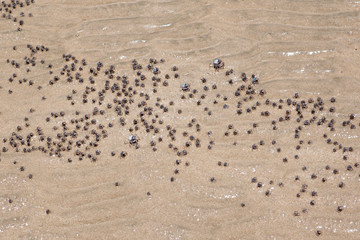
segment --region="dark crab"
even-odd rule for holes
[[[217,58],[216,58],[210,66],[214,67],[214,68],[216,71],[221,68],[224,68],[224,63],[221,59]]]

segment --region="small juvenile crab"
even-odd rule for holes
[[[133,145],[138,143],[139,139],[136,135],[130,135],[129,137],[129,141],[130,145]]]
[[[217,58],[213,61],[213,63],[209,65],[209,66],[213,67],[217,72],[221,67],[223,69],[225,65],[224,64],[224,63],[221,59]]]
[[[190,85],[185,83],[181,85],[182,90],[185,91],[189,91],[190,89]]]

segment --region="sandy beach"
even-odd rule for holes
[[[95,0],[74,1],[68,0],[5,0],[0,5],[0,232],[0,239],[289,239],[360,239],[360,67],[360,2],[354,1],[137,1]]]

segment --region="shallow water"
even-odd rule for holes
[[[8,140],[0,146],[9,150],[0,154],[0,239],[280,239],[358,239],[360,229],[359,176],[359,128],[360,107],[359,52],[360,3],[356,1],[141,1],[45,1],[39,0],[29,6],[13,10],[12,16],[25,21],[18,33],[19,23],[0,17],[0,80],[0,138]],[[123,116],[127,125],[121,126],[112,100],[117,97],[108,90],[102,105],[98,104],[98,93],[109,78],[103,71],[113,65],[118,76],[127,75],[133,87],[136,73],[131,67],[134,58],[143,66],[142,73],[146,76],[145,87],[136,89],[149,95],[147,103],[159,117],[154,125],[160,131],[147,133],[142,125],[137,132],[140,148],[127,144],[133,119],[139,119],[139,104],[144,98],[134,94],[129,115]],[[18,152],[8,144],[12,131],[25,137],[32,131],[35,135],[32,140],[33,146],[46,146],[46,140],[42,143],[36,129],[40,126],[46,137],[56,138],[56,134],[62,130],[62,121],[71,130],[76,129],[71,119],[79,119],[87,113],[97,122],[86,132],[82,123],[75,142],[90,134],[90,141],[95,141],[89,131],[102,123],[108,135],[87,151],[95,157],[95,150],[101,151],[94,162],[85,156],[80,162],[75,154],[76,147],[58,157],[38,151],[23,153],[21,142]],[[71,54],[79,60],[86,59],[87,64],[81,74],[85,81],[67,83],[65,75],[59,75],[65,64],[72,64],[63,59],[62,54]],[[251,84],[242,81],[241,72],[259,77],[253,100],[244,101],[244,90],[238,98],[233,94],[239,86]],[[151,71],[145,70],[150,58],[166,60],[158,64],[161,80],[156,93],[152,92]],[[35,52],[36,66],[25,65],[24,56],[31,57],[27,44],[47,46],[50,50]],[[287,98],[298,102],[305,100],[308,107],[303,110],[303,119],[298,123],[295,107],[286,105]],[[93,85],[89,83],[90,69],[100,61],[104,64]],[[313,104],[307,103],[310,97],[316,102],[319,96],[324,103],[324,110],[311,114]],[[179,88],[184,82],[199,91],[191,98]],[[225,68],[217,71],[209,65],[216,57],[225,62]],[[198,149],[192,140],[189,148],[184,147],[191,134],[202,142]],[[88,103],[81,103],[86,86],[97,88],[87,95]],[[187,156],[177,156],[177,152],[168,147],[169,143],[187,152]],[[342,125],[353,113],[355,129]],[[171,141],[166,125],[176,128],[176,139]],[[290,121],[278,122],[287,110],[291,110]],[[304,120],[317,115],[315,123],[304,127]],[[300,124],[303,128],[300,138],[294,138],[294,131]],[[158,102],[169,108],[168,113],[156,106],[157,96],[162,99]],[[344,153],[334,141],[345,147],[353,147],[354,151]],[[92,115],[94,107],[105,110],[104,115]],[[242,102],[242,115],[236,114],[238,100]],[[327,123],[317,127],[316,121],[325,116]],[[326,126],[332,118],[335,122],[333,132]],[[13,67],[7,60],[20,62],[20,68]],[[48,83],[55,76],[61,77],[53,86]],[[65,112],[65,116],[54,118],[51,113]],[[170,74],[167,86],[162,86],[166,74]],[[261,105],[247,113],[257,100]],[[149,145],[153,139],[156,143],[157,152]],[[270,117],[260,116],[263,111],[270,111]],[[13,82],[7,81],[13,73],[17,74]],[[119,157],[122,151],[128,152],[126,158]],[[307,190],[298,196],[304,183]],[[265,96],[258,96],[261,89],[266,91]],[[276,121],[277,130],[273,130],[272,120]],[[113,104],[111,111],[105,107],[109,103]],[[229,166],[218,166],[219,160]],[[352,171],[345,170],[349,164],[353,167]],[[180,69],[175,72],[171,70],[174,65]],[[23,78],[27,79],[26,83],[18,83]],[[193,127],[187,126],[195,118]],[[329,107],[335,107],[335,112],[330,112]],[[232,68],[233,74],[225,75]],[[257,183],[250,182],[256,176]],[[336,103],[329,102],[334,96]],[[336,211],[342,205],[343,211]],[[294,216],[296,210],[300,216]]]

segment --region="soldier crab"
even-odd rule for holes
[[[217,58],[216,58],[210,66],[214,67],[214,68],[216,71],[220,69],[220,68],[224,68],[224,63],[221,59]]]
[[[130,145],[133,145],[138,143],[139,139],[136,135],[130,135],[129,140]]]
[[[160,73],[160,70],[156,67],[154,68],[153,68],[152,72],[156,75]]]
[[[185,83],[184,84],[183,83],[181,87],[183,91],[189,91],[190,89],[190,85]]]

